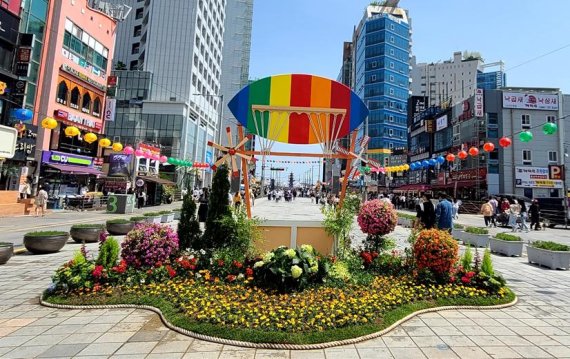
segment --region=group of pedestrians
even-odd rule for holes
[[[528,210],[524,200],[513,199],[510,201],[506,198],[502,198],[500,202],[494,197],[490,197],[488,201],[482,204],[480,211],[484,218],[485,224],[488,227],[497,227],[497,222],[501,222],[502,225],[507,225],[512,228],[512,232],[523,231],[527,232],[534,227],[535,231],[540,229],[540,208],[537,200],[534,199]],[[526,224],[530,215],[531,222],[530,227]]]
[[[416,206],[417,218],[417,222],[422,228],[429,229],[436,228],[450,232],[453,230],[453,222],[456,217],[458,212],[455,208],[451,198],[444,193],[438,194],[439,201],[436,206],[433,203],[430,195],[426,193],[422,194],[419,202]]]

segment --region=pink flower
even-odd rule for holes
[[[93,277],[97,279],[99,279],[103,276],[103,272],[104,268],[102,265],[96,265],[92,272]]]

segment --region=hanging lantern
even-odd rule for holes
[[[473,158],[474,157],[478,156],[479,152],[479,149],[476,147],[471,147],[469,150],[469,156],[470,154]]]
[[[172,164],[174,165],[175,163],[174,164],[174,159],[175,158],[169,157],[168,156],[167,163]]]
[[[111,146],[111,141],[109,139],[105,138],[104,138],[100,140],[99,141],[99,146],[103,148],[106,148]]]
[[[138,149],[134,152],[136,157],[143,157],[143,153],[144,154],[142,150]]]
[[[428,161],[429,162],[429,166],[433,167],[433,165],[434,167],[437,163],[436,159],[433,159],[433,158]]]
[[[416,169],[415,163],[413,161],[410,165],[410,169],[413,171],[417,170]]]
[[[438,164],[443,164],[445,162],[445,158],[442,156],[438,156],[436,160]]]
[[[80,130],[76,127],[74,126],[67,126],[65,130],[65,135],[68,137],[74,137],[80,134]]]
[[[58,124],[56,120],[52,118],[48,117],[47,117],[42,120],[41,125],[43,128],[52,130],[52,129],[56,128]]]
[[[152,160],[157,161],[161,160],[160,159],[160,156],[156,154],[151,156]]]
[[[423,168],[428,168],[430,165],[428,160],[423,160],[422,163],[421,162]]]
[[[410,169],[410,165],[406,164],[403,165],[405,171],[408,171]]]
[[[450,155],[449,153],[446,157],[446,160],[449,162],[454,162],[455,160],[455,155],[450,153]]]
[[[554,123],[548,122],[543,125],[543,133],[547,135],[552,135],[556,133],[558,129],[556,124]]]
[[[506,137],[502,137],[499,141],[499,145],[504,148],[508,147],[512,144],[512,140],[510,138]]]
[[[464,160],[468,157],[468,153],[465,151],[463,150],[459,152],[457,156],[462,160]]]
[[[489,142],[488,142],[483,145],[483,148],[486,153],[487,152],[491,152],[495,149],[495,145],[493,143]]]
[[[167,162],[168,159],[169,158],[165,156],[161,156],[159,160],[162,164],[163,163]]]
[[[422,166],[422,162],[418,161],[416,162],[414,163],[416,163],[416,167],[417,169],[421,169],[423,165]]]
[[[117,152],[121,152],[123,149],[123,145],[121,143],[117,142],[113,143],[112,147],[113,151]]]
[[[143,157],[147,159],[151,158],[151,156],[152,156],[150,152],[146,151],[143,151]]]
[[[519,136],[520,141],[525,143],[530,142],[533,138],[533,134],[529,131],[524,131],[520,133]]]
[[[26,122],[31,120],[33,116],[33,112],[31,110],[23,108],[19,108],[21,109],[17,109],[14,113],[14,116],[19,120],[25,122]]]
[[[97,135],[93,133],[89,132],[90,133],[85,134],[83,138],[85,142],[89,143],[87,144],[91,144],[96,141],[97,141]]]
[[[123,149],[123,153],[129,155],[133,154],[135,152],[133,148],[134,147],[128,146],[127,146]]]

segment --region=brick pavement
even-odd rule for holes
[[[146,311],[126,309],[108,310],[59,310],[42,307],[37,304],[39,292],[49,285],[51,273],[62,263],[71,258],[73,253],[80,246],[69,243],[60,253],[39,256],[25,255],[16,256],[0,268],[0,356],[4,358],[68,358],[72,357],[85,358],[274,358],[459,358],[570,358],[570,272],[547,270],[526,264],[526,258],[493,257],[496,270],[503,274],[521,299],[516,306],[500,310],[478,310],[460,311],[456,310],[419,315],[382,337],[354,345],[311,351],[256,350],[215,344],[182,336],[165,328],[156,315]],[[407,230],[398,227],[395,235],[401,242],[407,235]],[[94,250],[97,244],[89,244],[88,248]],[[308,205],[300,201],[293,206]]]

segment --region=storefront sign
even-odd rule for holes
[[[42,156],[42,162],[45,163],[63,164],[67,164],[86,167],[92,167],[93,163],[93,158],[91,157],[76,155],[70,153],[66,153],[55,151],[43,151]]]
[[[64,48],[62,48],[62,56],[70,60],[77,65],[82,67],[96,76],[103,78],[101,79],[106,79],[106,73],[100,69],[94,66],[93,66],[83,59],[77,56]]]
[[[549,165],[549,178],[553,180],[564,180],[565,178],[565,166],[563,165]]]
[[[160,148],[150,145],[142,143],[138,145],[138,149],[145,151],[151,151],[149,152],[153,155],[160,155]]]
[[[32,50],[31,48],[21,47],[19,47],[17,53],[17,62],[24,63],[29,63],[31,59],[31,54]]]
[[[110,76],[109,76],[107,80],[107,86],[110,87],[117,87],[118,83],[118,77],[114,75]]]
[[[116,99],[112,98],[106,98],[105,111],[104,120],[108,122],[114,122],[115,120],[116,103]]]
[[[440,117],[435,120],[436,122],[436,131],[439,131],[446,128],[448,125],[448,119],[447,114],[445,115]]]
[[[476,179],[482,180],[486,180],[487,170],[486,168],[478,168],[480,169],[473,168],[475,169],[470,169],[458,171],[451,172],[450,177],[451,181],[463,181],[478,180]]]
[[[472,108],[471,100],[464,100],[462,106],[462,112],[458,117],[458,121],[460,122],[468,120],[474,117],[474,112]]]
[[[111,154],[109,157],[109,171],[108,176],[129,176],[129,167],[132,159],[132,155],[118,154]]]
[[[18,122],[14,127],[18,132],[18,136],[15,151],[14,160],[22,161],[26,160],[28,156],[33,155],[35,150],[37,133],[37,126],[35,126]]]
[[[525,93],[503,92],[503,108],[522,109],[551,110],[558,110],[559,106],[558,99],[558,95],[554,94],[531,94]]]
[[[425,121],[425,131],[428,133],[434,133],[435,131],[435,123],[433,119],[430,119]]]
[[[550,179],[549,176],[549,169],[545,167],[515,167],[515,181],[516,187],[529,188],[563,188],[563,184],[562,180]]]
[[[96,121],[88,119],[82,117],[68,112],[63,110],[55,110],[54,114],[56,118],[64,121],[65,122],[70,122],[85,127],[89,129],[101,130],[102,124]]]
[[[0,8],[0,38],[1,38],[15,45],[17,42],[19,31],[19,18],[10,12],[3,8]]]
[[[475,100],[475,116],[478,117],[483,117],[484,115],[484,93],[483,89],[476,89]]]
[[[93,86],[102,91],[106,91],[106,86],[97,82],[93,80],[85,74],[84,74],[65,64],[61,64],[61,70],[74,76],[88,83]]]

